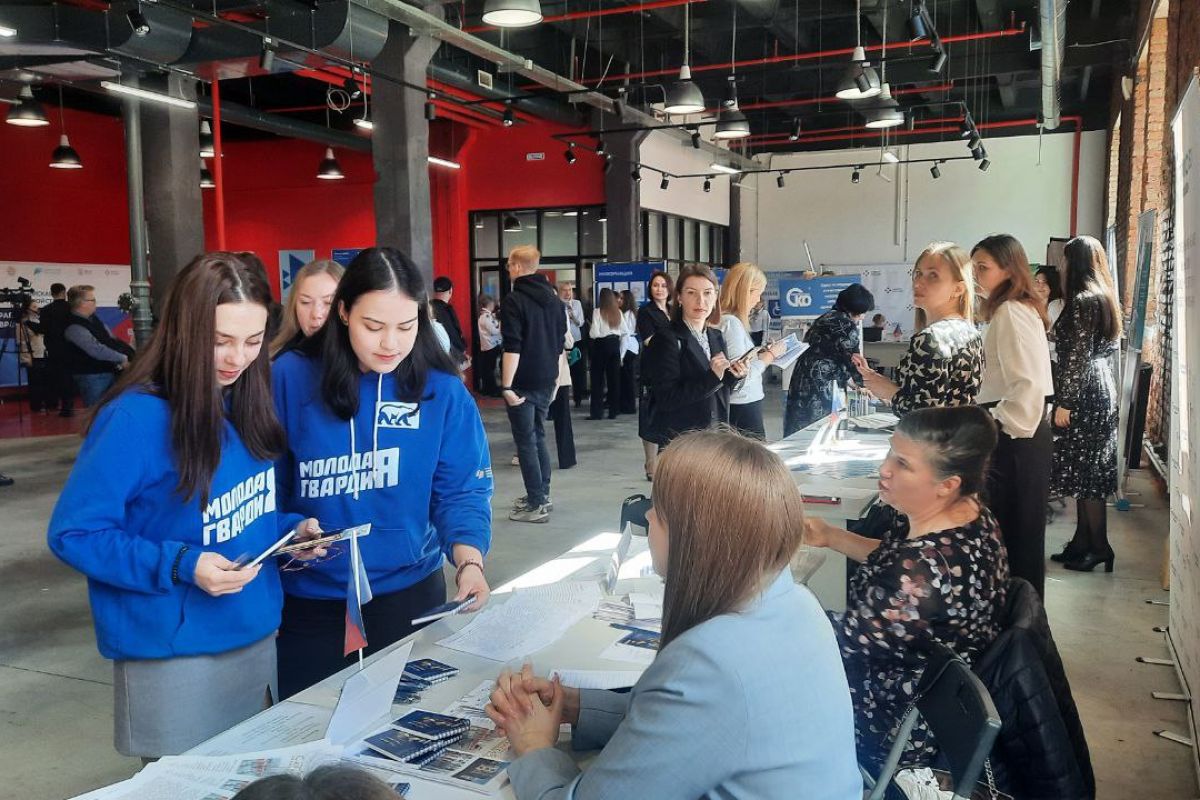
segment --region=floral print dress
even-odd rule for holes
[[[949,407],[974,404],[982,380],[983,368],[983,349],[982,338],[975,326],[961,318],[946,318],[930,324],[913,336],[908,349],[898,364],[899,389],[891,400],[892,409],[898,417],[914,410],[930,407]]]
[[[859,349],[860,326],[847,312],[834,309],[815,319],[804,340],[810,346],[797,360],[790,379],[785,409],[784,436],[788,436],[831,413],[833,393],[830,384],[835,383],[844,390],[848,380],[858,375],[851,358]]]
[[[859,762],[877,772],[913,695],[927,661],[930,641],[946,646],[971,665],[1000,633],[1009,572],[1005,548],[994,516],[984,507],[978,518],[966,525],[910,539],[908,518],[897,513],[892,527],[852,577],[847,610],[835,624],[854,707]],[[901,762],[902,766],[928,766],[936,755],[936,745],[928,728],[919,719]]]

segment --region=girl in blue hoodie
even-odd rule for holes
[[[477,407],[432,329],[425,280],[408,256],[392,248],[364,249],[350,264],[336,291],[332,311],[321,331],[275,361],[273,372],[276,409],[287,433],[288,451],[278,464],[281,509],[320,518],[327,529],[371,522],[372,532],[359,543],[374,599],[362,606],[370,654],[412,633],[411,620],[447,599],[442,560],[448,559],[455,569],[455,600],[475,595],[471,610],[481,607],[490,593],[482,561],[490,545],[492,477],[487,439]],[[351,663],[344,654],[350,560],[345,552],[284,576],[285,602],[278,648],[281,695],[288,697]]]
[[[262,347],[271,295],[264,276],[235,254],[218,252],[199,257],[177,274],[168,291],[158,327],[146,348],[95,410],[75,464],[49,523],[48,544],[57,556],[87,576],[99,651],[114,662],[116,748],[123,754],[148,758],[179,753],[261,711],[275,693],[275,634],[280,621],[282,593],[275,563],[239,569],[238,556],[262,553],[286,531],[299,525],[307,537],[316,533],[315,521],[277,514],[274,459],[284,451],[284,433],[271,404],[268,352]]]

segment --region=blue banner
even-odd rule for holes
[[[609,288],[618,294],[623,290],[630,290],[633,294],[638,307],[649,298],[649,282],[654,270],[665,271],[665,262],[658,261],[648,262],[605,262],[596,264],[594,270],[594,284],[593,303],[598,302],[600,289]]]
[[[781,317],[802,318],[816,318],[832,308],[840,292],[851,285],[860,282],[860,276],[856,274],[818,277],[807,280],[779,280],[779,309]]]
[[[347,248],[345,249],[333,249],[331,256],[332,260],[340,264],[344,267],[348,267],[350,263],[364,248]]]

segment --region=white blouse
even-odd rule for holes
[[[997,404],[989,410],[999,422],[1004,433],[1014,438],[1031,438],[1044,418],[1047,398],[1053,394],[1053,387],[1048,342],[1044,325],[1038,313],[1028,304],[1016,301],[1009,301],[1001,304],[991,319],[984,336],[984,367],[982,383],[977,399],[980,405]]]
[[[597,308],[593,313],[593,317],[590,329],[590,337],[593,339],[600,339],[609,336],[625,336],[632,332],[632,328],[629,324],[629,320],[622,313],[620,324],[615,328],[609,325]]]
[[[720,319],[718,326],[722,333],[726,343],[727,357],[731,360],[737,359],[748,351],[755,348],[753,341],[740,319],[732,314],[723,314]],[[730,403],[738,405],[755,402],[764,399],[763,376],[766,366],[757,356],[748,362],[748,374],[739,387],[730,393]]]

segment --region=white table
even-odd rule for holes
[[[840,524],[857,516],[874,496],[875,479],[861,476],[864,461],[881,460],[881,447],[885,453],[887,434],[849,434],[837,442],[831,439],[828,420],[815,424],[770,447],[786,460],[801,490],[810,495],[839,496],[840,505],[806,502],[805,512]],[[321,739],[344,680],[359,668],[352,666],[193,749],[191,755],[213,755],[286,746]],[[456,677],[423,691],[421,700],[414,705],[392,707],[396,718],[415,707],[439,712],[486,680],[494,679],[504,666],[519,667],[522,660],[507,664],[440,647],[435,643],[471,622],[471,616],[457,616],[440,620],[368,659],[369,663],[412,641],[412,658],[431,657],[453,665],[461,671]],[[627,670],[636,668],[628,662],[604,660],[599,654],[625,633],[590,617],[581,620],[557,641],[530,656],[534,669],[542,675],[553,669]],[[620,535],[604,532],[498,588],[490,602],[505,603],[512,590],[567,580],[598,580],[603,574]],[[831,551],[821,551],[826,557],[808,584],[827,609],[843,610],[845,602],[845,558]],[[617,585],[616,594],[657,589],[662,581],[649,573],[649,555],[645,538],[635,537]],[[403,778],[412,783],[409,800],[458,800],[481,797],[478,793],[414,777]],[[495,797],[514,798],[511,787],[507,785]]]
[[[863,342],[863,352],[866,357],[878,362],[882,368],[896,368],[904,354],[909,350],[909,340],[898,341]]]

